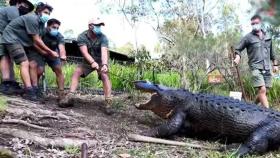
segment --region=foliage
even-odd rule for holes
[[[122,65],[117,63],[113,61],[109,64],[110,68],[110,79],[112,83],[113,90],[122,90],[129,91],[135,88],[133,87],[132,81],[138,80],[137,72],[138,72],[137,68],[138,64]],[[141,78],[146,80],[153,81],[157,83],[161,83],[173,87],[180,87],[179,77],[178,73],[162,69],[158,69],[159,65],[157,62],[153,63],[154,62],[147,61],[146,67],[143,69],[143,73]],[[97,72],[92,72],[88,77],[80,79],[80,87],[83,88],[83,87],[99,89],[102,88],[102,82],[98,78]],[[68,87],[70,86],[72,76],[76,66],[75,64],[67,64],[63,66],[63,71],[65,78],[65,86]],[[45,75],[46,77],[47,85],[51,87],[56,87],[56,78],[54,72],[48,67],[46,67]]]
[[[7,103],[6,99],[2,96],[0,98],[0,112],[5,111],[7,107]]]
[[[65,151],[67,154],[76,155],[77,156],[80,152],[80,148],[77,146],[67,146],[65,147]]]

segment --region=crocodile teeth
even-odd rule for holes
[[[138,104],[137,102],[135,105],[136,108],[139,108],[140,106],[139,102]]]

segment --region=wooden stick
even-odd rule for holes
[[[86,143],[83,143],[81,147],[81,158],[88,158],[88,147]]]
[[[128,134],[128,136],[129,140],[134,141],[142,142],[153,143],[164,144],[169,145],[182,146],[186,146],[194,148],[204,149],[211,150],[218,150],[218,148],[214,148],[201,145],[190,143],[181,142],[177,141],[174,141],[162,139],[150,137],[134,134]]]
[[[243,83],[241,79],[240,71],[238,65],[234,63],[231,64],[234,64],[235,69],[236,69],[238,81],[242,92],[243,97],[245,101],[248,101],[246,93],[244,87]],[[233,55],[233,59],[235,56],[235,54],[233,46],[230,47],[232,48],[230,48]]]
[[[9,119],[7,120],[1,120],[0,123],[7,124],[18,124],[26,126],[37,129],[44,130],[48,130],[49,128],[36,125],[28,123],[28,122],[21,120],[13,119]]]

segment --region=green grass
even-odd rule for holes
[[[111,64],[110,65],[110,72],[109,72],[111,83],[112,81],[112,88],[115,90],[122,90],[129,91],[133,89],[134,89],[133,83],[132,81],[138,80],[137,75],[137,68],[133,65],[122,65],[115,63]],[[156,83],[159,83],[167,86],[174,87],[180,87],[180,77],[178,73],[170,72],[172,71],[157,73],[153,78],[153,74],[152,70],[147,70],[143,72],[143,76],[142,79],[145,80],[151,81],[155,80]],[[85,78],[81,78],[79,87],[83,87],[101,89],[102,87],[102,82],[98,79],[98,75],[95,71],[89,75]],[[72,74],[73,74],[76,67],[76,65],[74,64],[67,64],[63,67],[63,71],[65,78],[65,86],[68,87],[70,86]],[[47,85],[52,87],[56,87],[56,79],[55,75],[49,67],[46,67],[45,75],[46,77]]]
[[[2,112],[6,110],[7,108],[7,103],[6,99],[2,96],[0,96],[0,112]]]
[[[65,148],[65,152],[68,154],[74,155],[78,155],[80,152],[80,148],[77,146],[66,146]]]

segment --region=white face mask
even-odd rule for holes
[[[252,24],[252,29],[253,31],[257,31],[261,30],[261,24],[254,24],[253,26]]]

